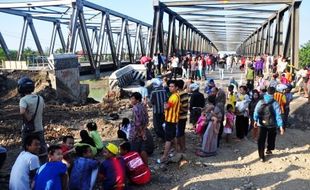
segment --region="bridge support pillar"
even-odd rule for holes
[[[51,81],[52,87],[56,90],[58,98],[63,98],[70,101],[84,102],[88,96],[89,92],[89,86],[84,84],[80,84],[80,73],[79,68],[80,64],[78,62],[77,56],[73,54],[64,54],[54,55],[52,54],[49,58],[49,64],[52,69],[49,75]]]

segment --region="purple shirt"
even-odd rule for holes
[[[130,141],[138,137],[140,137],[144,136],[144,130],[148,123],[148,115],[146,107],[141,103],[136,103],[138,104],[134,105],[132,111],[133,111],[132,116],[131,127],[129,131],[129,138],[128,140]]]
[[[255,64],[255,70],[259,70],[263,69],[264,61],[263,59],[259,59],[261,60],[257,60]]]

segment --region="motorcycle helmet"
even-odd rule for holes
[[[18,92],[23,95],[32,93],[34,90],[35,86],[34,82],[29,78],[27,77],[23,77],[19,79],[18,82]]]

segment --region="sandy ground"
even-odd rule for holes
[[[187,125],[186,139],[187,145],[186,158],[180,162],[161,165],[156,164],[155,160],[160,157],[164,145],[155,137],[156,149],[154,153],[149,159],[150,167],[152,171],[152,181],[147,185],[140,187],[131,187],[131,189],[148,190],[186,189],[190,190],[207,189],[215,190],[242,189],[253,189],[310,190],[310,184],[310,107],[304,98],[297,97],[292,103],[291,125],[283,136],[277,135],[276,149],[273,155],[267,157],[267,161],[263,163],[258,160],[257,146],[249,134],[247,139],[240,142],[222,143],[217,155],[213,157],[205,158],[201,158],[194,155],[198,140],[197,136],[190,130],[191,126]],[[47,102],[47,104],[44,115],[44,119],[46,138],[49,143],[57,143],[62,135],[72,134],[78,137],[78,131],[83,128],[86,123],[91,120],[97,122],[99,127],[99,131],[105,141],[112,141],[118,144],[120,141],[116,139],[116,133],[120,120],[112,121],[108,119],[107,106],[103,103],[80,105],[74,105],[53,101]],[[18,98],[16,90],[11,89],[6,94],[2,94],[0,98],[0,144],[9,149],[8,156],[4,167],[1,172],[1,176],[8,176],[0,178],[0,189],[7,189],[8,177],[11,168],[20,150],[20,127],[21,121],[18,111]],[[122,100],[112,105],[114,111],[119,113],[121,117],[126,116],[130,113],[128,104],[128,100]],[[238,80],[241,78],[238,72],[227,77],[234,76]],[[152,124],[148,127],[152,129]]]

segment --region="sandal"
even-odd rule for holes
[[[168,162],[168,159],[162,160],[160,159],[162,158],[160,158],[156,160],[156,163],[159,164],[163,164]]]

